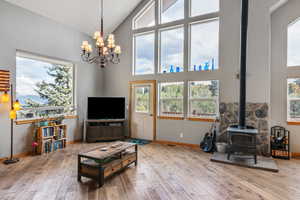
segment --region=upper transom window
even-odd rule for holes
[[[300,53],[299,49],[300,43],[300,20],[298,19],[293,23],[289,25],[288,30],[288,39],[287,64],[288,67],[299,66],[300,66]]]
[[[193,16],[191,17],[207,14],[217,12],[219,11],[219,0],[190,0],[190,5],[191,3],[190,10],[190,16]]]
[[[182,19],[184,18],[184,0],[160,0],[160,23],[166,23]]]
[[[150,27],[155,25],[155,1],[150,1],[135,17],[133,20],[133,29],[137,29],[141,28]]]

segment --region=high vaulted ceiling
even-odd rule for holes
[[[6,0],[6,1],[31,11],[38,14],[56,21],[74,28],[80,31],[91,35],[97,30],[99,30],[100,18],[99,20],[100,14],[99,8],[100,6],[100,0]],[[142,0],[104,0],[104,28],[106,33],[109,33],[115,30],[120,23],[125,19]]]

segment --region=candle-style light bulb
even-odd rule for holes
[[[97,38],[101,37],[101,35],[100,31],[96,31],[94,34],[94,39],[99,39]]]
[[[117,54],[121,54],[121,47],[118,45],[117,45],[114,50],[115,53]]]
[[[9,114],[9,118],[13,120],[16,119],[16,115],[17,117],[16,112],[15,110],[11,110]]]
[[[19,101],[17,100],[16,100],[13,105],[13,109],[16,111],[17,111],[21,110],[21,106]]]
[[[1,102],[4,103],[8,103],[10,99],[9,95],[7,91],[5,91],[1,98]]]

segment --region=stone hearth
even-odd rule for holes
[[[246,110],[246,125],[251,126],[257,129],[259,133],[257,137],[258,146],[258,150],[260,154],[265,155],[269,155],[269,133],[268,116],[269,108],[267,103],[247,103]],[[239,108],[238,103],[220,103],[220,134],[218,137],[218,141],[223,142],[227,142],[227,135],[226,131],[229,126],[238,124],[238,112]]]

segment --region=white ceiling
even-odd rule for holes
[[[38,14],[56,21],[74,28],[80,31],[91,35],[97,30],[99,30],[100,18],[100,12],[99,10],[100,0],[6,0],[6,1],[31,11]],[[115,30],[120,23],[125,19],[142,0],[104,0],[104,28],[106,33],[109,33]]]

